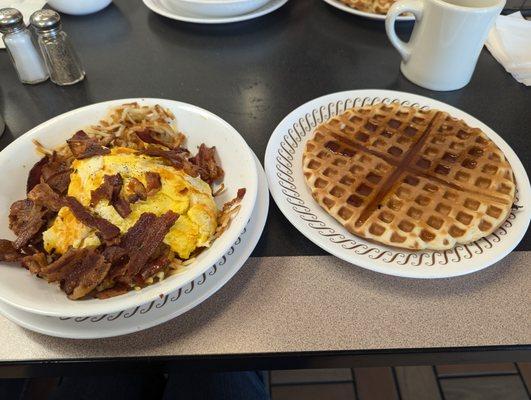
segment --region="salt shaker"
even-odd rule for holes
[[[28,84],[33,84],[48,80],[48,74],[46,67],[40,54],[32,42],[30,31],[25,26],[22,15],[17,9],[11,8],[0,9],[0,31],[3,35],[3,40],[21,82]]]
[[[74,84],[84,79],[85,73],[78,57],[67,35],[61,28],[61,21],[58,13],[49,9],[42,9],[33,13],[30,18],[30,23],[34,27],[38,37],[38,44],[43,55],[50,74],[50,79],[55,83],[59,85],[69,85]]]

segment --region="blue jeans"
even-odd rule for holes
[[[132,375],[75,377],[64,377],[48,399],[52,400],[119,400],[123,399],[132,400],[148,399],[177,400],[270,400],[260,372],[248,371],[246,372],[197,372],[182,374],[169,374],[166,381],[162,375]]]

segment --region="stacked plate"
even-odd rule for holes
[[[6,263],[0,264],[0,312],[18,324],[35,331],[55,336],[74,338],[97,338],[115,336],[142,330],[169,320],[199,304],[223,286],[241,267],[250,255],[262,232],[268,212],[268,194],[265,174],[255,155],[235,129],[222,119],[207,111],[191,105],[174,101],[158,99],[123,99],[93,105],[72,111],[52,119],[33,129],[15,141],[0,153],[0,167],[4,172],[3,190],[0,196],[0,237],[5,238],[13,237],[8,228],[8,214],[11,203],[25,197],[25,183],[29,169],[40,157],[34,150],[33,140],[37,140],[50,149],[61,144],[79,129],[97,121],[104,116],[110,107],[136,101],[148,105],[159,104],[171,110],[176,118],[179,130],[187,135],[187,148],[193,149],[201,143],[216,147],[225,172],[224,184],[226,188],[225,193],[215,198],[219,207],[234,196],[238,188],[246,188],[246,194],[241,204],[241,208],[228,229],[184,271],[143,289],[105,300],[70,301],[59,288],[33,276],[25,269]]]
[[[195,23],[214,24],[236,22],[256,18],[269,13],[277,9],[286,3],[288,0],[143,0],[145,5],[154,12],[169,18],[182,21]]]

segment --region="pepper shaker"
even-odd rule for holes
[[[38,37],[38,43],[49,71],[51,81],[59,85],[69,85],[74,84],[84,79],[85,73],[78,57],[66,33],[62,30],[60,17],[58,13],[49,9],[43,9],[33,13],[30,18],[30,23],[34,27]]]
[[[17,72],[19,78],[22,83],[31,84],[39,83],[48,79],[48,73],[43,60],[39,52],[35,47],[32,41],[30,32],[26,27],[24,23],[22,14],[16,8],[4,8],[0,10],[0,31],[3,35],[3,40],[11,60]]]

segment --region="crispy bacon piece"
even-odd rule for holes
[[[118,263],[123,261],[127,259],[127,251],[124,249],[118,246],[109,246],[104,249],[102,253],[106,261],[112,264]]]
[[[120,246],[126,250],[130,257],[128,263],[123,266],[111,270],[111,278],[116,278],[118,281],[129,284],[142,268],[158,249],[164,238],[177,219],[179,214],[169,211],[159,217],[152,213],[143,213],[135,224],[122,238]]]
[[[122,218],[126,218],[132,211],[128,202],[122,198],[120,194],[123,184],[123,179],[119,173],[114,175],[105,175],[103,183],[96,189],[91,192],[91,200],[90,204],[93,208],[100,200],[108,200]]]
[[[49,159],[47,155],[38,161],[31,169],[28,175],[26,190],[26,193],[29,193],[35,186],[41,182],[42,173],[42,169]]]
[[[65,199],[67,205],[78,220],[84,224],[99,231],[102,238],[107,241],[119,236],[120,232],[119,228],[110,222],[101,217],[95,216],[73,197],[67,196]]]
[[[94,292],[94,296],[99,299],[106,299],[127,293],[130,289],[129,285],[119,283],[114,286],[108,289],[98,292]]]
[[[160,190],[162,185],[161,182],[161,178],[159,174],[157,173],[149,171],[145,173],[146,180],[146,184],[147,196],[151,196],[155,194]]]
[[[197,154],[193,157],[189,158],[190,162],[198,167],[201,179],[210,184],[219,179],[223,177],[224,173],[223,169],[218,165],[216,159],[215,154],[215,147],[208,148],[203,142],[200,146]]]
[[[105,278],[110,268],[111,264],[106,262],[103,255],[92,249],[87,251],[87,253],[79,266],[68,273],[61,281],[61,287],[67,294],[69,298],[75,300],[84,297],[99,285]]]
[[[40,274],[41,270],[48,265],[47,259],[45,254],[41,252],[35,254],[24,257],[21,262],[22,267],[28,269],[32,274],[36,275]]]
[[[80,266],[88,251],[87,249],[78,249],[70,248],[68,251],[55,261],[48,265],[40,268],[38,275],[44,278],[49,282],[55,282],[63,280],[64,278],[76,268]]]
[[[37,162],[32,168],[29,173],[27,183],[27,192],[29,192],[38,184],[42,182],[46,183],[55,191],[60,194],[66,193],[70,182],[70,175],[71,171],[69,162],[65,160],[61,160],[55,151],[52,155],[47,155]]]
[[[15,249],[20,249],[28,245],[35,235],[39,232],[46,222],[45,219],[46,210],[42,207],[37,205],[32,201],[27,199],[14,202],[11,206],[9,217],[9,228],[17,235],[17,239],[13,242]]]
[[[189,161],[187,158],[191,154],[185,149],[179,148],[171,150],[165,150],[152,146],[146,149],[142,150],[141,153],[149,156],[156,157],[160,157],[168,161],[171,165],[177,169],[182,169],[186,173],[191,176],[196,177],[199,175],[199,170],[197,166]]]
[[[158,272],[162,270],[168,265],[170,261],[167,257],[161,257],[149,262],[143,267],[138,275],[139,281],[143,282],[150,277],[154,276]]]
[[[91,191],[91,198],[90,205],[93,207],[97,205],[101,200],[106,200],[111,201],[116,192],[120,192],[123,182],[122,178],[120,174],[115,175],[105,175],[103,178],[103,183],[96,189]]]
[[[40,183],[35,185],[28,194],[28,199],[34,202],[37,206],[41,206],[51,211],[58,212],[64,204],[64,202],[58,194],[46,183]]]
[[[122,218],[126,218],[132,211],[129,202],[122,197],[118,195],[117,199],[112,201],[112,204],[115,209]]]
[[[135,132],[139,139],[146,143],[150,144],[154,144],[166,147],[170,149],[173,149],[179,146],[180,140],[176,140],[176,138],[167,134],[156,131],[148,127],[145,128],[145,129]]]
[[[132,194],[128,196],[128,200],[130,203],[134,203],[139,200],[146,200],[147,198],[147,191],[144,185],[139,180],[135,178],[131,178],[128,183],[128,189],[132,192],[134,192]]]
[[[109,154],[110,152],[109,148],[103,147],[96,139],[89,137],[82,129],[74,134],[71,138],[66,141],[71,151],[75,158],[80,159],[92,157],[92,156]]]
[[[13,243],[9,240],[4,239],[0,239],[0,261],[14,262],[21,260],[23,256],[20,251],[15,248]]]

